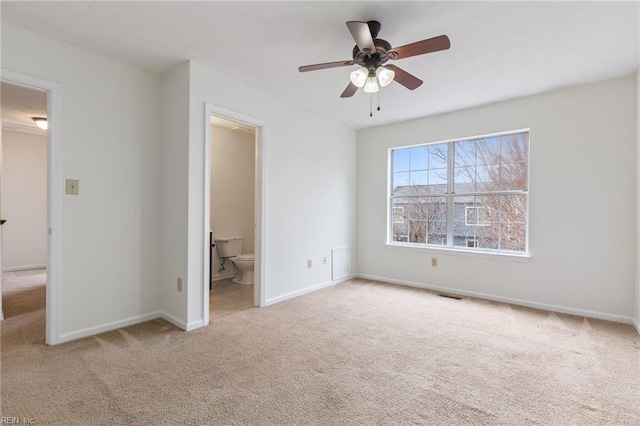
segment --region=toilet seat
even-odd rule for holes
[[[254,254],[242,254],[237,256],[236,256],[234,260],[242,262],[243,261],[254,261]]]

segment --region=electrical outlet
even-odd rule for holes
[[[432,258],[431,259],[431,266],[433,267],[437,267],[438,265],[438,258],[434,258],[436,257]]]
[[[308,259],[307,263],[307,267],[310,268],[312,268],[312,260],[310,259]]]
[[[177,280],[177,290],[178,292],[182,292],[183,286],[182,278],[178,277]]]
[[[323,265],[327,265],[327,257],[323,257]]]

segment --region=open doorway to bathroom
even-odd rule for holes
[[[0,140],[0,212],[2,223],[0,238],[1,243],[0,268],[2,316],[10,330],[16,323],[21,325],[20,336],[44,340],[45,329],[48,251],[48,218],[47,183],[48,179],[47,98],[46,91],[2,81],[0,87],[2,115],[2,134]]]
[[[211,115],[210,220],[210,275],[209,316],[210,320],[255,306],[256,295],[254,274],[255,254],[256,205],[256,128],[246,124]]]

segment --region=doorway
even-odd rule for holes
[[[0,214],[3,220],[2,231],[1,271],[2,283],[2,303],[3,320],[21,316],[22,320],[45,330],[47,245],[47,95],[45,91],[25,87],[1,81],[2,101],[2,133],[0,179]]]
[[[20,323],[29,323],[31,319],[23,316],[32,315],[38,320],[39,336],[45,335],[45,343],[51,345],[59,343],[58,329],[57,288],[59,269],[59,221],[60,191],[58,187],[59,177],[59,84],[31,76],[7,70],[2,70],[1,88],[2,94],[2,136],[0,140],[0,213],[6,221],[0,228],[0,308],[7,316],[6,321],[12,321],[11,317],[20,317]],[[42,130],[33,117],[44,118],[48,128]],[[1,296],[4,292],[5,301]]]
[[[247,308],[264,305],[264,290],[263,209],[263,168],[264,123],[244,115],[207,104],[206,112],[205,153],[205,189],[204,212],[206,236],[205,241],[205,279],[203,284],[205,292],[205,325],[212,319]],[[238,246],[242,256],[233,259],[223,248]],[[253,254],[253,270],[247,270],[246,263],[237,264],[249,260]]]

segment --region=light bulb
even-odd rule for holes
[[[390,84],[393,80],[396,73],[392,70],[382,66],[381,66],[376,69],[376,76],[381,87],[385,87]]]
[[[361,89],[364,86],[369,73],[368,69],[366,67],[362,67],[357,70],[352,72],[351,71],[350,78],[351,82],[356,86]]]
[[[366,93],[375,93],[379,91],[379,87],[378,82],[377,82],[375,77],[368,77],[364,86],[363,91]]]

